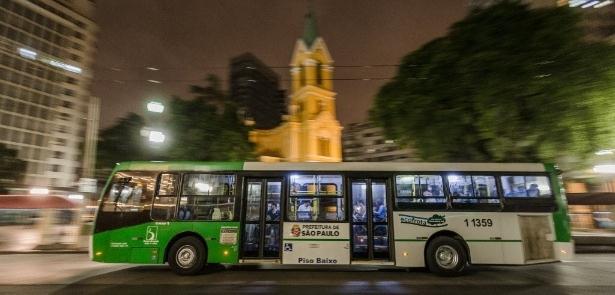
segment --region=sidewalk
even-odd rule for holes
[[[573,238],[575,242],[575,253],[615,253],[615,233],[609,232],[572,232]]]
[[[55,255],[40,255],[24,254],[20,253],[15,255],[0,255],[0,271],[3,275],[0,278],[0,286],[26,284],[24,285],[41,284],[49,285],[49,289],[44,293],[52,293],[54,288],[58,288],[63,285],[72,283],[88,277],[135,266],[126,264],[107,264],[94,262],[90,261],[87,255],[81,254]]]

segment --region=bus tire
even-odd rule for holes
[[[435,238],[427,245],[426,254],[426,263],[430,272],[443,276],[457,276],[463,274],[469,267],[467,252],[461,241],[452,237],[446,236],[440,236]]]
[[[207,253],[205,246],[199,239],[193,236],[187,236],[179,239],[170,247],[168,259],[169,265],[174,272],[180,275],[194,275],[199,273],[204,267],[206,263]]]

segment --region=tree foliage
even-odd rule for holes
[[[386,130],[388,136],[416,148],[424,160],[441,161],[540,161],[547,162],[569,158],[581,159],[610,143],[615,101],[614,48],[608,44],[584,42],[577,13],[567,7],[532,9],[517,2],[505,1],[484,9],[474,11],[463,20],[453,25],[448,34],[427,44],[404,58],[395,79],[380,89],[370,113],[372,119]]]
[[[253,148],[248,139],[248,128],[238,119],[236,106],[230,101],[225,93],[221,88],[220,80],[215,76],[210,75],[206,80],[207,86],[191,86],[191,91],[195,96],[191,101],[175,97],[170,100],[165,111],[163,122],[156,122],[156,126],[162,127],[168,140],[162,145],[158,146],[148,143],[146,137],[141,136],[140,130],[152,123],[137,114],[132,113],[121,119],[113,126],[102,131],[100,135],[97,166],[103,168],[110,168],[116,163],[122,161],[145,160],[162,160],[241,161],[253,158],[252,153]]]
[[[8,193],[7,187],[13,185],[21,180],[26,170],[27,162],[20,159],[19,160],[17,150],[7,148],[6,145],[0,143],[0,194],[4,194]]]
[[[172,136],[172,143],[168,153],[169,158],[175,160],[231,161],[241,161],[253,158],[252,152],[253,146],[248,140],[248,128],[242,124],[237,115],[237,107],[221,88],[220,80],[215,76],[211,75],[206,78],[207,83],[206,87],[196,86],[191,86],[191,92],[196,96],[191,100],[185,100],[175,97],[170,104],[171,118],[168,123]]]
[[[141,135],[141,130],[145,125],[145,120],[139,115],[134,113],[130,113],[124,117],[120,118],[116,124],[110,127],[105,129],[100,132],[97,152],[97,167],[104,168],[112,168],[118,162],[124,161],[151,160],[152,154],[146,147],[144,138]]]

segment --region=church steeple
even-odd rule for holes
[[[302,38],[308,47],[311,47],[314,42],[318,36],[317,25],[315,16],[311,8],[312,7],[310,7],[307,14],[305,15],[304,30]]]
[[[288,107],[288,114],[281,125],[273,129],[267,130],[254,130],[250,132],[250,140],[256,144],[256,153],[262,155],[261,160],[265,161],[316,162],[338,162],[342,161],[341,142],[341,132],[342,128],[336,117],[335,104],[335,93],[332,86],[333,60],[322,37],[318,34],[315,16],[310,6],[304,20],[304,33],[296,41],[290,63],[291,85]]]

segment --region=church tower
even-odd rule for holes
[[[342,161],[341,140],[341,126],[336,118],[335,101],[336,94],[333,90],[333,62],[323,38],[318,35],[314,14],[310,11],[306,16],[303,36],[296,41],[290,64],[291,84],[291,93],[288,108],[288,114],[282,124],[274,129],[266,130],[255,130],[250,133],[250,140],[256,144],[256,151],[263,161],[316,162],[338,162]]]

